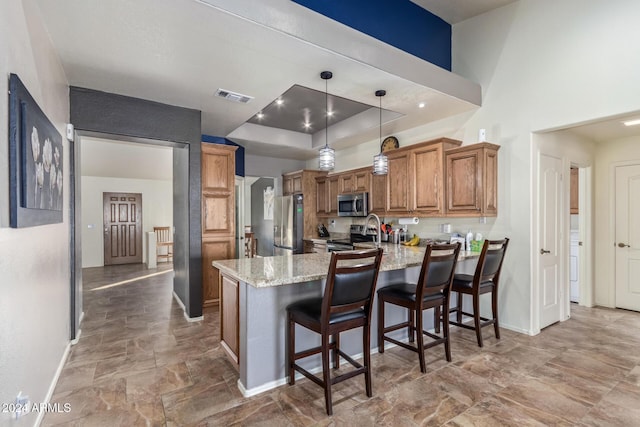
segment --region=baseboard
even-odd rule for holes
[[[80,335],[81,337],[82,330],[80,329],[78,329],[75,339],[71,340],[70,343],[72,345],[76,345],[79,341]]]
[[[244,397],[251,397],[276,388],[282,385],[288,384],[288,379],[285,377],[280,379],[272,381],[250,389],[245,388],[240,379],[237,382],[237,386]],[[322,367],[320,366],[309,370],[310,374],[316,374],[322,372]],[[363,352],[349,356],[355,360],[363,359]],[[385,342],[385,350],[397,347],[397,345],[389,342]],[[298,380],[305,379],[304,375],[296,371],[295,378]],[[377,347],[371,349],[370,353],[374,354],[378,352]],[[404,342],[408,342],[408,337],[405,338],[398,341]],[[341,361],[341,365],[349,362]]]
[[[60,376],[70,352],[71,348],[71,343],[69,342],[66,346],[63,354],[59,364],[46,395],[44,401],[47,405],[49,404],[53,395],[56,386]],[[40,425],[46,412],[47,411],[39,411],[36,420],[34,424],[36,427]]]
[[[186,308],[184,304],[175,292],[174,290],[173,292],[173,296],[176,301],[183,311],[183,315],[188,322],[196,322],[204,320],[204,316],[194,317],[190,317],[188,316]]]

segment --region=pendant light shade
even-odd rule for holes
[[[328,102],[328,80],[332,78],[332,72],[328,71],[323,71],[320,75],[323,80],[325,80],[325,108],[326,106],[325,115],[325,146],[319,150],[319,169],[323,171],[329,171],[334,169],[335,165],[335,150],[328,146],[328,119],[329,115]]]
[[[388,172],[388,159],[386,155],[382,152],[382,97],[386,95],[386,90],[376,90],[375,94],[380,100],[380,105],[379,109],[380,119],[379,131],[380,135],[380,145],[381,149],[380,153],[374,156],[373,165],[373,175],[386,175]]]

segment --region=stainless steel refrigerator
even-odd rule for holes
[[[303,195],[293,195],[291,196],[283,196],[275,198],[274,209],[274,255],[286,255],[299,254],[303,253],[303,235],[304,231],[303,202]]]

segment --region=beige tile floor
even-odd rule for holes
[[[421,374],[415,353],[397,348],[373,356],[373,398],[366,398],[362,376],[334,386],[334,417],[326,416],[322,389],[307,380],[298,380],[295,386],[284,386],[251,398],[243,398],[236,385],[238,376],[220,348],[218,336],[218,311],[214,308],[205,310],[203,322],[188,323],[172,296],[172,272],[116,286],[100,288],[107,284],[150,273],[139,265],[88,269],[84,271],[84,319],[79,343],[73,346],[51,401],[71,404],[71,413],[48,413],[42,425],[113,426],[160,425],[174,426],[237,425],[292,426],[323,425],[402,426],[425,425],[467,426],[530,425],[627,426],[640,425],[640,314],[628,311],[572,306],[572,318],[531,337],[502,329],[502,340],[496,340],[491,329],[485,328],[485,348],[478,348],[472,331],[452,329],[453,362],[446,363],[442,347],[427,350],[428,373]]]

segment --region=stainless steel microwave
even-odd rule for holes
[[[366,217],[368,214],[368,193],[364,192],[362,193],[358,193],[338,195],[338,216],[353,217]]]

